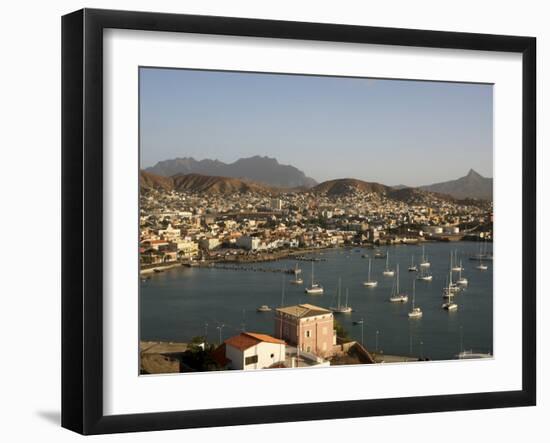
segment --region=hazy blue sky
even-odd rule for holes
[[[179,157],[209,158],[229,162],[254,155],[276,157],[282,164],[292,164],[317,180],[350,177],[392,185],[400,184],[419,185],[457,178],[465,175],[471,167],[485,176],[492,177],[493,116],[492,112],[493,92],[491,85],[267,74],[234,73],[230,72],[142,68],[140,80],[141,144],[141,167],[149,167],[158,161]]]

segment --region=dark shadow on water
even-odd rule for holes
[[[61,424],[61,415],[60,411],[55,411],[52,410],[48,411],[37,411],[36,414],[38,416],[46,421],[58,426]]]

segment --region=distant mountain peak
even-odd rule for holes
[[[472,168],[471,168],[466,176],[466,177],[471,178],[484,178],[484,177]]]
[[[472,168],[471,168],[466,176],[453,180],[433,184],[419,187],[420,189],[450,195],[458,199],[471,198],[487,200],[492,200],[493,194],[493,179],[491,178],[484,177]]]

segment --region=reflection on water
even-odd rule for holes
[[[423,318],[409,319],[407,313],[411,309],[413,280],[417,274],[407,271],[413,254],[418,264],[422,252],[419,246],[395,246],[387,247],[392,268],[399,262],[401,274],[400,282],[401,289],[409,293],[409,304],[394,304],[388,302],[392,286],[392,278],[381,276],[386,260],[372,259],[372,279],[379,280],[376,288],[366,288],[362,284],[367,278],[368,259],[362,257],[363,253],[374,257],[373,249],[340,249],[325,251],[321,256],[324,260],[315,263],[315,279],[325,287],[325,295],[305,295],[304,288],[311,279],[311,263],[298,262],[303,272],[304,285],[290,285],[291,275],[278,273],[180,267],[152,276],[150,280],[141,283],[140,323],[142,340],[163,340],[187,342],[194,336],[208,334],[208,341],[219,341],[220,324],[223,340],[243,330],[273,334],[273,312],[259,313],[255,310],[259,305],[281,306],[283,280],[285,284],[284,304],[310,303],[325,307],[334,306],[338,280],[342,279],[343,294],[349,288],[349,303],[353,309],[353,313],[334,315],[354,339],[361,340],[361,327],[353,324],[355,320],[364,319],[364,340],[368,349],[375,350],[376,346],[387,354],[424,356],[433,359],[452,359],[462,348],[493,353],[493,262],[489,262],[487,271],[476,270],[478,262],[467,259],[478,252],[478,244],[467,242],[456,243],[431,243],[426,246],[426,254],[431,264],[432,282],[416,281],[416,305],[423,309]],[[442,310],[442,288],[448,275],[450,251],[456,249],[465,269],[463,275],[468,278],[469,286],[454,298],[459,307],[455,313]],[[297,261],[289,259],[275,262],[253,264],[259,268],[293,268]]]

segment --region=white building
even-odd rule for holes
[[[281,199],[277,198],[272,198],[271,201],[271,209],[277,211],[283,210],[282,209],[282,207],[283,203]]]
[[[238,238],[236,242],[237,246],[245,249],[254,251],[255,250],[259,249],[261,243],[259,238],[258,237],[246,236],[242,236]]]
[[[220,246],[220,241],[218,238],[212,237],[210,238],[204,238],[199,241],[199,245],[201,249],[211,250],[215,249]]]
[[[224,341],[225,349],[225,356],[228,361],[228,366],[230,369],[243,370],[249,370],[269,368],[285,362],[285,342],[281,340],[265,334],[247,332],[243,332]]]

